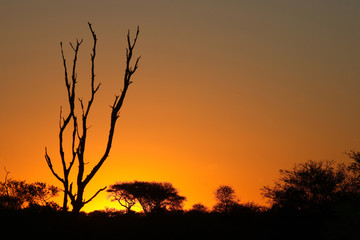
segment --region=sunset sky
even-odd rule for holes
[[[84,42],[79,51],[77,95],[87,100],[90,93],[90,55],[92,40],[86,21],[91,21],[98,38],[96,65],[96,82],[102,82],[89,117],[88,143],[85,162],[88,170],[98,161],[105,149],[110,120],[110,107],[116,94],[120,93],[125,65],[126,34],[128,29],[134,34],[139,24],[140,33],[134,54],[141,57],[138,71],[134,75],[117,124],[112,148],[108,159],[86,189],[85,198],[91,197],[99,188],[121,181],[167,181],[172,183],[187,200],[185,209],[199,202],[211,207],[214,203],[214,191],[220,185],[231,185],[242,202],[250,201],[265,204],[260,194],[260,187],[272,184],[281,168],[291,168],[294,163],[310,160],[335,160],[341,162],[350,162],[343,152],[360,149],[360,0],[335,1],[331,0],[304,1],[234,0],[153,1],[87,0],[56,1],[0,0],[0,181],[5,177],[4,165],[13,179],[25,179],[30,182],[41,181],[62,187],[50,171],[44,159],[44,150],[46,146],[57,171],[61,170],[58,142],[60,105],[67,111],[67,99],[59,41],[64,42],[64,49],[69,65],[72,60],[72,51],[67,42],[83,38]],[[110,202],[105,191],[82,209],[86,211],[120,206]]]

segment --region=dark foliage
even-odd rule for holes
[[[204,205],[201,203],[197,203],[196,205],[195,203],[189,211],[189,213],[198,214],[204,214],[209,213],[209,209]]]
[[[360,162],[355,154],[351,156],[355,161],[347,167],[341,163],[337,165],[333,162],[317,162],[309,161],[305,163],[296,165],[292,170],[281,170],[281,176],[274,187],[264,187],[263,192],[264,196],[268,198],[272,204],[272,208],[266,208],[251,202],[243,203],[237,199],[234,189],[228,186],[222,185],[215,192],[216,203],[212,212],[207,207],[200,203],[196,204],[188,211],[182,211],[182,205],[186,198],[179,195],[177,190],[170,183],[144,182],[139,181],[118,183],[110,186],[108,190],[111,198],[125,207],[127,211],[119,211],[115,209],[100,210],[89,213],[72,213],[60,211],[60,207],[48,200],[53,196],[57,194],[59,190],[55,187],[40,183],[28,184],[24,181],[17,181],[5,178],[5,182],[0,184],[0,220],[2,224],[2,239],[15,239],[36,237],[38,239],[48,238],[61,239],[105,239],[109,238],[138,239],[187,239],[191,238],[202,239],[226,239],[230,238],[249,239],[360,239],[360,230],[358,226],[360,219],[360,199],[359,190]],[[144,213],[137,213],[130,210],[137,202],[144,208]]]
[[[318,162],[311,161],[301,164],[296,164],[292,170],[280,170],[280,179],[276,182],[274,187],[267,186],[263,188],[263,196],[268,199],[274,208],[283,208],[304,211],[319,211],[328,208],[330,204],[334,203],[337,199],[342,191],[344,191],[342,184],[344,181],[346,175],[343,168],[334,169],[332,162]]]
[[[359,191],[358,187],[355,183],[354,173],[342,164],[335,166],[335,163],[330,161],[321,161],[319,162],[309,161],[301,164],[296,164],[292,170],[280,170],[280,176],[279,180],[275,182],[275,186],[271,187],[267,186],[262,189],[263,196],[268,199],[274,209],[287,212],[294,212],[298,211],[309,214],[322,214],[334,211],[345,202],[349,203],[359,198]]]
[[[177,211],[182,210],[183,206],[183,202],[187,199],[185,197],[179,195],[177,189],[174,188],[171,183],[163,182],[151,182],[136,181],[130,182],[118,183],[110,186],[107,191],[114,200],[119,202],[123,206],[130,212],[131,207],[137,202],[140,204],[146,214],[154,213],[158,213],[166,211]]]
[[[214,211],[222,213],[228,213],[236,206],[238,202],[235,194],[235,190],[232,187],[224,185],[221,185],[215,192],[215,198],[217,202],[214,207]]]
[[[230,214],[209,213],[182,212],[144,215],[136,213],[128,215],[123,212],[105,211],[97,211],[87,214],[82,213],[76,214],[58,211],[46,207],[30,208],[17,210],[5,209],[0,210],[0,219],[2,223],[2,239],[17,239],[35,237],[39,239],[51,238],[58,239],[119,239],[187,239],[191,238],[202,239],[320,239],[359,239],[360,231],[358,224],[360,217],[352,215],[337,215],[325,216],[320,214],[316,216],[300,215],[286,215],[270,210],[260,210],[245,204]],[[17,229],[16,232],[10,229]]]
[[[10,179],[6,179],[4,182],[0,182],[0,208],[18,209],[30,206],[51,206],[55,208],[58,207],[56,203],[49,201],[52,198],[58,195],[60,189],[52,185],[48,185],[42,182],[28,183],[26,181],[22,181]]]
[[[356,192],[360,192],[360,152],[352,151],[347,155],[353,160],[353,161],[348,168],[348,173],[347,184],[349,191]]]

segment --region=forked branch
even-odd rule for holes
[[[127,40],[128,44],[128,48],[126,50],[126,64],[124,80],[124,85],[120,97],[115,95],[115,100],[112,106],[109,135],[108,134],[108,139],[105,151],[102,157],[89,174],[84,181],[85,186],[93,177],[100,168],[107,158],[109,154],[111,148],[116,122],[119,116],[119,112],[121,108],[127,92],[128,88],[131,83],[131,77],[136,70],[137,70],[140,57],[137,58],[134,67],[130,67],[130,63],[132,58],[133,52],[139,33],[139,27],[137,27],[137,31],[133,43],[131,43],[130,38],[130,31],[128,31]]]
[[[83,40],[77,40],[75,47],[71,42],[70,45],[74,52],[74,56],[72,70],[71,83],[69,80],[68,72],[67,68],[66,59],[64,55],[63,46],[62,42],[60,42],[61,55],[62,57],[65,76],[64,75],[69,107],[69,112],[66,117],[62,117],[62,108],[60,108],[60,112],[59,129],[60,127],[59,136],[59,149],[61,160],[63,172],[63,177],[60,177],[55,171],[53,167],[51,159],[47,152],[47,148],[45,148],[45,158],[48,165],[52,173],[64,186],[64,195],[63,210],[66,211],[67,209],[67,200],[69,192],[68,180],[69,174],[74,163],[76,158],[76,151],[75,138],[78,127],[77,126],[77,119],[75,115],[75,90],[77,79],[76,69],[77,63],[78,52]],[[65,159],[65,156],[63,144],[63,140],[64,132],[67,128],[71,120],[73,120],[72,145],[72,157],[68,165]]]

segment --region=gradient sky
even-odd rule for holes
[[[89,118],[90,129],[88,135],[87,170],[97,161],[105,149],[110,117],[110,105],[122,87],[125,58],[126,36],[128,28],[134,33],[136,26],[140,25],[140,35],[134,54],[142,56],[139,68],[135,74],[117,125],[110,157],[88,186],[84,198],[88,198],[99,188],[120,181],[144,180],[149,181],[170,181],[187,198],[186,209],[195,203],[201,202],[210,207],[214,204],[213,192],[221,184],[233,186],[241,201],[254,201],[261,204],[265,203],[260,194],[260,188],[273,182],[278,176],[278,169],[292,167],[294,163],[309,160],[333,160],[349,162],[343,152],[360,148],[360,1],[312,1],[296,0],[290,1],[248,0],[140,1],[90,0],[64,1],[46,0],[42,1],[0,0],[0,178],[6,174],[1,170],[5,165],[12,178],[47,182],[61,187],[46,165],[43,152],[46,145],[56,168],[60,170],[58,147],[58,122],[60,105],[67,109],[67,102],[59,44],[83,38],[84,42],[79,52],[78,87],[77,95],[88,99],[90,91],[90,53],[92,40],[86,21],[91,21],[98,38],[96,65],[96,81],[102,83]],[[102,209],[106,206],[119,207],[115,203],[111,204],[103,192],[83,209],[86,210]],[[66,43],[65,52],[69,63],[72,58],[72,51]]]

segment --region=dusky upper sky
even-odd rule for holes
[[[90,125],[87,154],[88,169],[99,159],[105,147],[110,117],[110,106],[122,87],[127,30],[134,32],[140,25],[140,34],[134,56],[142,55],[139,68],[135,74],[117,125],[110,157],[87,188],[86,197],[91,196],[98,188],[120,181],[144,180],[172,182],[188,199],[186,208],[199,201],[210,207],[214,204],[213,192],[221,183],[233,186],[241,201],[253,201],[263,204],[259,189],[265,185],[271,185],[280,168],[290,168],[294,163],[309,160],[329,160],[348,161],[343,152],[360,148],[360,1],[354,0],[337,1],[329,0],[303,1],[236,0],[154,1],[142,0],[134,1],[86,0],[68,1],[42,0],[27,1],[0,0],[0,108],[0,168],[6,167],[12,178],[46,182],[60,186],[47,167],[44,157],[45,145],[59,171],[58,134],[59,111],[61,104],[67,110],[66,93],[59,43],[63,40],[68,64],[72,59],[72,51],[67,42],[83,38],[84,42],[79,52],[78,89],[77,95],[87,99],[90,93],[90,53],[92,40],[86,21],[91,21],[98,38],[96,65],[96,81],[102,83],[89,118]],[[83,209],[87,211],[116,205],[107,199],[103,192]]]

